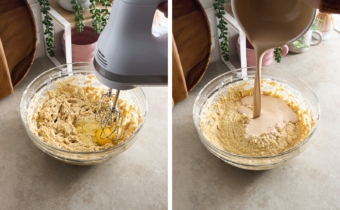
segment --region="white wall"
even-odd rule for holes
[[[338,30],[340,30],[340,14],[333,14],[334,20],[334,28]]]
[[[212,38],[212,52],[210,62],[214,62],[215,61],[220,60],[220,56],[219,43],[217,31],[216,22],[215,11],[213,7],[213,2],[214,4],[215,0],[200,0],[200,2],[204,8],[210,23]],[[230,2],[230,0],[226,0],[225,2]]]
[[[39,4],[38,1],[39,0],[27,0],[31,8],[35,18],[37,32],[38,34],[38,42],[35,59],[40,57],[45,56],[45,52],[44,37],[43,31],[42,18],[40,10],[41,9]],[[55,42],[56,50],[60,50],[61,48],[61,41],[63,30],[56,22],[53,22],[54,26],[55,36]]]

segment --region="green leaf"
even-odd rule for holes
[[[280,46],[279,48],[275,48],[274,53],[275,57],[275,61],[278,63],[282,62],[281,61],[281,55],[282,49]]]
[[[221,40],[221,44],[220,48],[222,52],[221,53],[225,61],[229,61],[229,48],[228,33],[227,22],[223,19],[223,15],[225,14],[223,3],[224,5],[225,0],[215,0],[215,3],[214,1],[213,6],[216,11],[215,16],[219,19],[218,21],[217,28],[219,29],[220,33],[219,37],[217,37]]]

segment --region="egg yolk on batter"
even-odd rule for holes
[[[100,145],[106,145],[104,144],[109,143],[113,141],[116,137],[116,132],[114,133],[108,138],[106,136],[110,135],[112,131],[110,128],[106,127],[107,128],[101,129],[101,128],[97,130],[95,135],[97,140]],[[103,135],[102,133],[103,131]]]

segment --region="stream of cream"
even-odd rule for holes
[[[292,116],[292,110],[286,105],[289,108],[279,109],[284,101],[280,99],[274,100],[261,97],[261,73],[262,59],[264,54],[267,50],[281,46],[297,38],[303,34],[306,29],[308,30],[314,15],[314,10],[299,0],[233,0],[233,12],[241,25],[248,39],[254,48],[256,56],[256,68],[254,90],[253,102],[252,119],[247,131],[247,136],[258,135],[264,132],[268,133],[272,132],[274,128],[280,127],[286,125],[289,121],[296,122],[297,115]],[[248,108],[244,107],[239,107],[239,112],[244,113],[250,116]],[[249,98],[246,98],[247,104],[249,104]],[[265,104],[260,101],[265,99]],[[286,118],[282,116],[291,116]],[[274,116],[269,117],[270,114]],[[277,108],[271,109],[276,106]]]

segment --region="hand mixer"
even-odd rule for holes
[[[153,19],[158,5],[167,0],[114,0],[108,23],[99,37],[95,53],[94,65],[95,69],[95,74],[100,82],[109,87],[109,91],[102,95],[96,118],[101,123],[101,132],[100,137],[110,139],[114,132],[118,132],[121,116],[117,106],[120,90],[126,90],[141,86],[166,85],[168,81],[167,72],[167,33],[157,37],[151,33]],[[115,122],[115,127],[107,133],[103,129],[114,124]],[[114,96],[111,89],[116,89],[116,93]],[[103,107],[104,101],[109,107]]]

